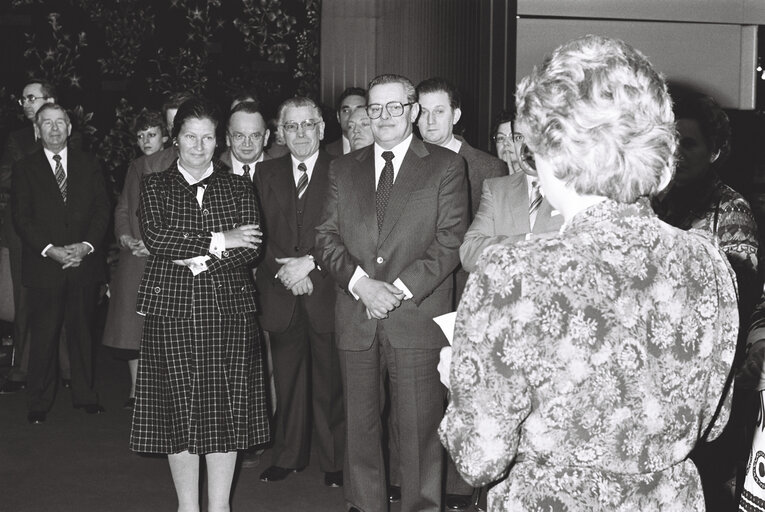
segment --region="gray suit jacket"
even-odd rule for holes
[[[464,158],[467,164],[467,168],[470,193],[470,202],[471,220],[476,216],[479,205],[483,183],[485,179],[508,175],[507,163],[489,154],[475,148],[469,145],[466,140],[461,137],[456,138],[462,143],[458,154]]]
[[[219,155],[219,160],[226,165],[231,172],[233,172],[232,166],[232,160],[230,148],[228,148]],[[269,160],[273,158],[266,149],[263,152],[263,161]],[[256,172],[255,171],[255,165],[253,165],[252,173]]]
[[[529,233],[540,234],[558,231],[563,222],[562,216],[557,211],[553,216],[553,208],[547,200],[543,199],[538,211],[533,229],[530,225],[528,210],[528,187],[525,173],[520,172],[503,177],[484,180],[479,209],[465,236],[459,252],[463,268],[471,273],[475,268],[476,263],[484,249],[490,245],[521,240]]]
[[[464,160],[453,152],[421,141],[414,136],[392,188],[383,224],[378,235],[375,205],[375,189],[374,146],[370,146],[333,160],[330,166],[330,182],[322,222],[317,228],[316,249],[343,292],[337,294],[335,320],[338,348],[346,350],[366,350],[373,343],[378,323],[382,322],[393,348],[438,348],[446,344],[446,340],[432,318],[451,310],[453,289],[451,275],[459,264],[458,249],[468,223],[468,194]],[[368,319],[363,302],[354,298],[348,291],[348,285],[358,265],[372,278],[390,283],[399,278],[414,295],[382,320]]]

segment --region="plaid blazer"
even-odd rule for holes
[[[139,202],[140,227],[144,242],[150,253],[138,293],[137,309],[139,313],[173,317],[191,317],[193,281],[206,274],[211,278],[208,292],[215,295],[220,314],[237,314],[256,311],[255,290],[250,269],[251,263],[258,256],[260,249],[241,248],[224,251],[221,260],[211,254],[206,273],[194,276],[187,267],[176,264],[172,260],[208,255],[212,232],[224,232],[239,225],[259,223],[259,210],[253,187],[245,178],[231,174],[223,164],[214,160],[214,172],[205,191],[202,207],[197,203],[195,187],[189,185],[174,165],[162,172],[148,175],[143,178]]]

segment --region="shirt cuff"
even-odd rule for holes
[[[348,284],[348,289],[352,296],[358,301],[359,297],[353,290],[356,283],[363,277],[368,277],[368,275],[361,267],[357,266],[355,271]]]
[[[47,252],[52,246],[53,248],[53,244],[49,244],[42,250],[41,254],[43,257],[47,257]]]
[[[403,292],[405,296],[405,300],[412,299],[413,295],[406,285],[401,280],[400,278],[397,278],[392,284],[397,288]]]
[[[212,237],[209,249],[209,252],[215,256],[219,259],[222,259],[225,248],[225,238],[222,232],[211,232]]]
[[[81,242],[89,247],[89,250],[87,254],[90,254],[94,252],[94,248],[93,245],[86,241]]]

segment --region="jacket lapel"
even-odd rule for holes
[[[328,183],[328,170],[330,158],[324,151],[320,151],[312,173],[311,179],[306,190],[306,198],[304,216],[304,225],[318,224],[323,212],[323,206],[325,202]],[[313,238],[312,234],[308,235]]]
[[[359,161],[358,169],[354,171],[352,175],[356,190],[358,190],[358,207],[360,214],[360,221],[364,223],[366,230],[377,245],[378,231],[375,202],[375,178],[374,155],[373,146],[369,146],[358,152],[360,153],[354,157]]]
[[[65,208],[65,204],[50,164],[43,150],[41,148],[38,153],[39,164],[35,168],[35,172],[39,172],[39,176],[35,181],[40,187],[44,189],[46,194],[54,200],[60,207]],[[72,167],[72,152],[69,151],[67,166],[67,173],[70,174]]]
[[[420,169],[420,160],[429,154],[426,148],[419,139],[413,137],[409,148],[400,167],[391,190],[391,196],[385,212],[383,224],[378,242],[378,246],[386,240],[399,220],[413,190],[419,190],[423,175]]]
[[[296,211],[296,189],[292,173],[292,169],[291,156],[288,154],[279,159],[279,167],[275,169],[269,181],[269,186],[278,204],[281,211],[294,235],[296,235],[297,222]]]

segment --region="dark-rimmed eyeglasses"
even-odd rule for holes
[[[229,137],[237,144],[242,144],[246,140],[251,143],[257,143],[261,141],[264,137],[264,133],[257,132],[249,134],[246,134],[238,132],[230,133],[229,131]]]
[[[25,103],[32,103],[38,100],[44,100],[50,98],[47,96],[37,96],[30,94],[31,95],[24,96],[18,99],[18,104],[23,107]]]
[[[512,142],[513,143],[519,143],[523,141],[523,135],[517,133],[505,134],[500,132],[492,136],[492,141],[499,145]]]
[[[308,120],[304,120],[299,123],[295,122],[288,122],[281,125],[285,131],[292,133],[297,132],[299,127],[305,131],[312,130],[322,122],[321,120],[316,120],[310,119]]]
[[[384,108],[391,117],[399,117],[403,115],[404,111],[404,107],[413,105],[415,102],[402,103],[398,101],[392,101],[384,105],[378,104],[371,104],[366,107],[367,113],[371,120],[381,117]]]

